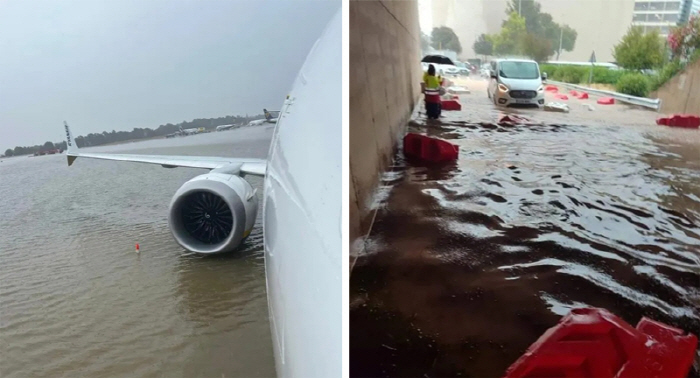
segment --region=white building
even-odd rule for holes
[[[668,36],[670,28],[688,21],[690,14],[697,13],[700,8],[700,0],[663,0],[661,1],[635,0],[635,4],[632,24],[644,27],[645,33],[656,29],[662,37]]]

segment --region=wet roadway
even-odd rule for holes
[[[573,307],[590,306],[606,308],[633,325],[645,316],[700,335],[700,131],[655,126],[656,113],[623,105],[597,106],[593,97],[589,101],[569,100],[570,114],[552,113],[536,110],[506,110],[537,120],[541,125],[504,127],[494,124],[504,109],[496,109],[486,95],[484,81],[465,81],[473,93],[460,96],[463,111],[445,112],[440,122],[428,122],[423,114],[415,114],[408,131],[426,133],[459,144],[460,156],[456,163],[434,166],[404,159],[399,151],[391,168],[384,175],[376,196],[376,220],[351,273],[350,309],[350,364],[352,377],[499,377],[529,346]],[[699,377],[698,361],[689,376]],[[593,104],[593,111],[581,103]]]

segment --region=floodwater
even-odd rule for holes
[[[270,377],[275,375],[266,298],[262,227],[259,220],[251,235],[239,251],[215,257],[204,257],[188,254],[172,238],[167,223],[168,206],[173,194],[184,182],[206,170],[178,168],[168,169],[152,165],[79,159],[69,168],[64,154],[40,157],[20,157],[4,159],[0,165],[0,378],[46,377]],[[89,149],[97,151],[266,158],[273,127],[261,127]],[[249,177],[251,184],[262,192],[262,179]],[[135,253],[135,242],[140,244],[141,254]]]
[[[376,221],[351,274],[350,352],[352,377],[499,377],[536,340],[573,307],[588,306],[607,308],[634,326],[644,315],[700,336],[700,131],[653,126],[656,113],[619,106],[605,110],[552,114],[536,110],[516,111],[543,123],[536,126],[500,126],[493,124],[499,113],[475,84],[471,94],[460,97],[464,111],[447,113],[442,122],[428,123],[422,114],[412,121],[410,129],[450,140],[461,148],[458,162],[445,165],[428,165],[403,159],[401,153],[385,176],[376,198]],[[690,375],[697,378],[700,355]]]

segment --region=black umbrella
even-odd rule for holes
[[[449,58],[445,56],[441,55],[426,55],[422,60],[421,62],[426,63],[444,64],[447,65],[454,65],[454,62]]]

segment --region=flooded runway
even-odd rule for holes
[[[39,157],[4,158],[0,166],[0,378],[45,377],[270,377],[275,375],[266,299],[261,220],[238,252],[215,257],[203,257],[189,254],[176,244],[167,226],[167,209],[173,194],[184,182],[206,170],[180,168],[164,169],[155,165],[79,159],[69,168],[64,154]],[[273,127],[262,127],[88,149],[89,151],[220,156],[266,158]],[[262,179],[249,176],[251,184],[262,192]],[[135,254],[135,243],[140,243],[141,253]]]
[[[538,338],[574,306],[604,307],[634,325],[645,316],[700,335],[700,132],[666,128],[650,124],[656,114],[627,108],[587,113],[553,114],[535,110],[510,110],[543,122],[540,126],[503,127],[493,124],[499,113],[482,93],[472,88],[472,95],[460,96],[463,112],[447,112],[442,122],[429,124],[422,115],[411,123],[411,129],[450,140],[461,148],[458,162],[436,167],[403,160],[401,153],[384,177],[377,197],[378,210],[372,231],[352,272],[350,327],[351,376],[359,377],[499,377]],[[697,367],[690,376],[698,376]]]

